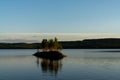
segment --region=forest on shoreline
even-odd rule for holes
[[[120,47],[120,38],[106,38],[102,39],[87,39],[80,41],[61,41],[59,42],[61,45],[63,49],[119,49]],[[0,49],[39,49],[37,48],[41,49],[41,43],[0,43]]]

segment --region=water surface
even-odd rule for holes
[[[56,61],[52,60],[52,61],[50,60],[37,58],[31,55],[37,51],[33,49],[1,49],[0,52],[0,80],[120,80],[120,75],[119,77],[120,71],[120,53],[118,49],[96,49],[70,49],[62,50],[62,51],[67,57],[61,60]]]

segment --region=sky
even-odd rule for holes
[[[110,37],[115,37],[119,38],[120,36],[120,4],[119,6],[120,0],[0,0],[0,37],[1,35],[0,40],[4,40],[4,42],[6,38],[8,42],[12,39],[16,40],[19,38],[21,40],[25,39],[25,40],[29,39],[31,41],[30,39],[33,39],[33,35],[36,36],[41,37],[40,39],[42,38],[40,34],[44,34],[44,38],[45,37],[52,36],[52,37],[57,35],[58,37],[59,38],[62,40],[74,40],[72,39],[76,40],[86,38],[95,38]],[[38,40],[38,38],[34,38],[35,40]],[[85,34],[85,37],[81,37],[82,35],[84,36]],[[61,35],[63,36],[62,38],[60,37]],[[47,33],[48,34],[45,34],[43,33]],[[77,36],[78,37],[73,37],[75,36]],[[22,36],[19,35],[23,34],[22,35]],[[95,36],[90,36],[93,35]],[[28,36],[29,38],[26,37]],[[69,37],[68,35],[69,33]],[[67,34],[67,38],[66,36]]]

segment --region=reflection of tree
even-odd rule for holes
[[[37,67],[39,67],[39,59],[40,58],[36,57],[37,58],[36,63],[37,63]]]
[[[44,59],[41,61],[41,67],[44,72],[50,72],[54,74],[57,74],[58,70],[61,69],[62,64],[61,61],[59,61],[55,60],[57,61]]]
[[[61,68],[62,67],[62,63],[61,60],[52,60],[46,59],[42,59],[41,62],[41,66],[43,72],[48,73],[55,74],[56,75]],[[39,58],[37,58],[37,66],[39,66],[40,64],[39,62]]]

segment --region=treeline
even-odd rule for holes
[[[105,39],[86,39],[82,41],[63,41],[59,42],[61,45],[63,49],[106,49],[104,48],[115,49],[120,48],[120,39],[118,38],[107,38]],[[0,49],[36,49],[40,48],[41,49],[42,48],[41,43],[0,43]]]
[[[40,48],[40,45],[42,44],[38,43],[0,43],[0,49],[35,49]]]

